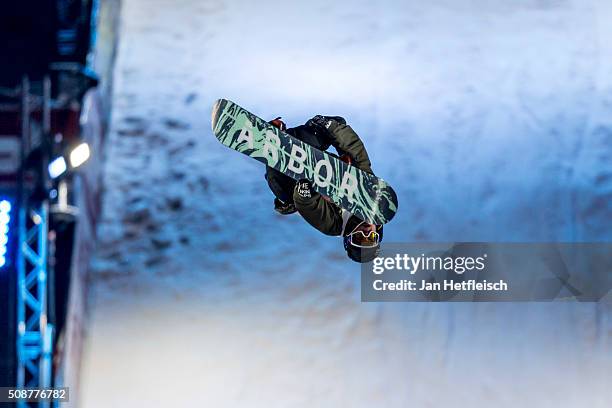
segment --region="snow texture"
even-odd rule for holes
[[[610,241],[612,237],[612,4],[607,0],[540,0],[322,1],[124,0],[111,132],[106,152],[104,209],[92,282],[93,290],[80,400],[83,407],[371,407],[441,406],[502,407],[608,407],[612,405],[612,309],[611,304],[362,304],[359,299],[359,268],[344,255],[340,239],[319,234],[296,215],[282,218],[274,213],[262,165],[219,144],[210,130],[210,110],[216,98],[226,97],[267,119],[281,115],[289,125],[298,125],[317,113],[344,116],[364,140],[376,173],[396,188],[400,204],[398,216],[385,228],[385,241]]]

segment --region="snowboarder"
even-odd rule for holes
[[[274,209],[283,216],[297,212],[313,227],[327,235],[343,237],[344,248],[349,258],[357,262],[369,262],[377,256],[383,235],[383,226],[367,223],[342,208],[312,189],[312,181],[307,179],[296,180],[268,166],[265,177],[271,190],[275,196]],[[270,121],[271,124],[302,141],[322,151],[334,146],[342,160],[362,170],[372,174],[371,163],[364,145],[358,136],[342,117],[317,115],[302,125],[288,129],[280,117]]]

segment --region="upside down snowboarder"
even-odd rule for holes
[[[344,248],[349,258],[360,263],[371,261],[378,255],[383,235],[383,226],[367,223],[312,189],[312,180],[304,179],[296,180],[268,166],[265,177],[271,190],[275,196],[274,209],[283,216],[297,212],[313,227],[327,235],[343,237]],[[364,145],[359,137],[342,117],[317,115],[302,125],[287,129],[285,123],[278,118],[270,121],[271,124],[292,136],[322,151],[334,146],[342,160],[366,172],[373,174],[369,157]]]

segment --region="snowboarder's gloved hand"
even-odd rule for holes
[[[295,188],[297,193],[300,197],[308,199],[312,197],[313,194],[312,185],[310,181],[306,179],[300,179],[296,184]]]
[[[347,163],[347,164],[352,165],[353,163],[353,158],[347,153],[341,152],[339,150],[339,153],[341,153],[340,160]]]
[[[286,125],[281,119],[281,117],[278,117],[268,122],[270,123],[270,124],[276,127],[282,131],[285,131],[286,129]]]
[[[274,207],[275,211],[276,211],[282,215],[288,215],[296,212],[297,210],[294,203],[292,202],[284,202],[277,198],[275,198],[274,201]]]

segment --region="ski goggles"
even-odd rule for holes
[[[364,248],[368,248],[377,247],[380,242],[380,236],[378,232],[372,231],[365,233],[359,230],[360,231],[355,231],[348,235],[348,239],[350,244],[356,247]]]

